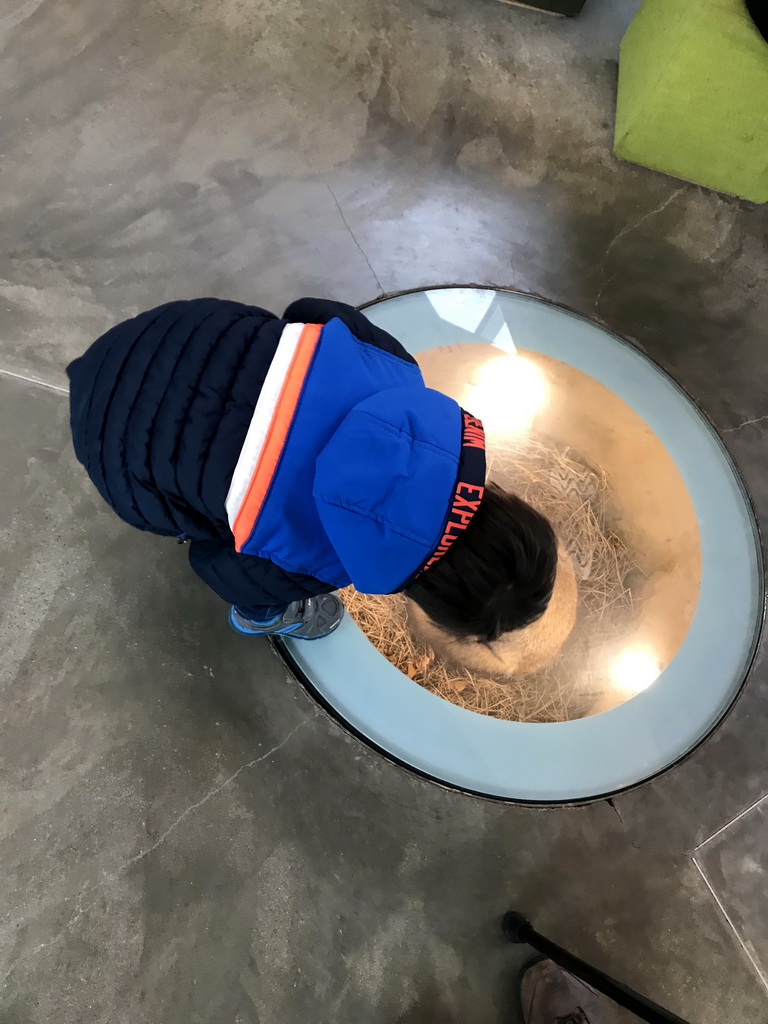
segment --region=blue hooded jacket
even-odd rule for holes
[[[464,530],[482,495],[485,465],[480,426],[449,397],[425,387],[418,366],[399,344],[346,305],[302,299],[280,319],[255,307],[208,299],[169,304],[114,327],[70,366],[72,431],[76,451],[102,495],[122,518],[141,529],[192,537],[192,567],[226,599],[243,605],[287,601],[353,583],[363,592],[390,593],[404,586]],[[317,336],[279,454],[255,520],[237,547],[225,503],[263,384],[287,323],[300,317],[328,321]]]

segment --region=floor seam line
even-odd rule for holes
[[[755,972],[762,985],[768,994],[768,977],[764,974],[763,969],[742,938],[718,895],[715,891],[704,870],[694,855],[691,859],[726,922]]]
[[[70,392],[69,388],[29,375],[20,373],[0,367],[0,375],[46,388],[68,396]]]
[[[727,822],[717,830],[710,836],[701,842],[694,850],[694,855],[705,846],[721,835],[748,814],[759,807],[768,797],[768,793],[764,794],[750,805],[738,813],[734,818]]]

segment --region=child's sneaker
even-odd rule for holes
[[[329,635],[339,626],[344,614],[344,604],[336,595],[323,595],[295,602],[289,605],[285,612],[268,622],[256,622],[243,616],[233,605],[230,610],[229,621],[233,629],[240,634],[251,636],[281,635],[299,639],[312,640],[323,638]]]

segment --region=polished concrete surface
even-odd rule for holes
[[[568,22],[486,0],[395,0],[390,4],[147,0],[20,0],[0,13],[1,148],[0,382],[3,488],[0,494],[0,677],[3,683],[1,1017],[5,1024],[363,1021],[405,1024],[484,1024],[512,1020],[512,968],[521,955],[499,941],[496,922],[510,904],[529,912],[541,929],[696,1023],[765,1022],[768,1016],[764,889],[753,883],[766,843],[762,798],[768,791],[768,657],[763,646],[742,696],[719,731],[681,767],[612,803],[547,811],[484,802],[438,788],[386,762],[332,722],[261,644],[230,635],[218,600],[194,580],[174,543],[132,534],[101,505],[73,458],[66,432],[65,363],[114,320],[170,298],[211,293],[277,307],[306,292],[364,302],[383,292],[449,282],[479,282],[531,290],[601,320],[665,365],[712,418],[745,476],[762,525],[767,512],[768,364],[765,347],[768,211],[614,160],[610,151],[618,41],[637,0],[589,0],[581,17]]]

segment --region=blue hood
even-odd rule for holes
[[[484,444],[480,444],[481,425],[463,412],[455,401],[425,386],[418,367],[357,339],[340,320],[333,320],[323,328],[266,499],[242,552],[267,558],[291,572],[308,574],[340,588],[351,583],[365,593],[392,593],[408,582],[438,553],[449,546],[471,519],[471,513],[455,513],[457,488],[464,488],[464,508],[479,504],[485,476]]]

